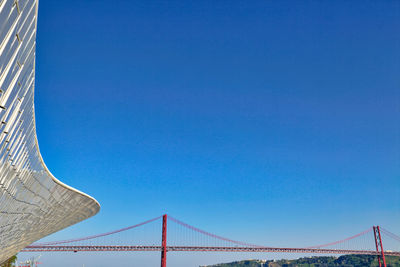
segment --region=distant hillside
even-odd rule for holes
[[[345,255],[338,257],[317,257],[301,258],[293,260],[279,260],[275,261],[269,260],[265,261],[257,260],[246,260],[237,262],[227,263],[205,266],[203,267],[340,267],[363,267],[365,266],[374,267],[378,266],[377,256],[365,255]],[[400,267],[400,257],[390,256],[386,256],[387,267]]]

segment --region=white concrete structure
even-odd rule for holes
[[[36,136],[34,106],[36,30],[38,7],[38,0],[0,0],[0,263],[4,261],[31,243],[45,236],[95,215],[99,210],[100,206],[95,199],[60,182],[51,174],[45,165],[40,154]]]

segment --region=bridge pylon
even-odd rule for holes
[[[376,250],[378,254],[378,259],[379,267],[382,267],[382,262],[384,267],[387,267],[386,264],[385,258],[384,251],[382,243],[382,240],[380,232],[380,227],[378,226],[373,226],[374,238],[375,240]]]
[[[162,236],[161,253],[161,267],[166,267],[167,246],[167,214],[164,214],[162,218],[163,219],[162,224]]]

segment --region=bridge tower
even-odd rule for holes
[[[379,226],[373,226],[374,237],[375,239],[376,250],[378,254],[378,259],[379,267],[382,267],[382,261],[384,267],[387,267],[386,264],[385,258],[384,251],[382,244],[382,240]]]
[[[162,236],[161,253],[161,267],[166,267],[167,246],[167,214],[164,214],[163,216],[162,229]]]

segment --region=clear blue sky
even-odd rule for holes
[[[268,245],[300,246],[335,240],[379,224],[394,232],[400,231],[400,1],[57,1],[41,0],[39,7],[36,74],[36,98],[37,130],[41,152],[48,167],[60,180],[94,196],[102,206],[100,213],[92,219],[54,235],[51,239],[81,236],[115,229],[166,213],[210,231],[236,239]],[[44,254],[44,265],[53,256]],[[202,262],[193,260],[193,267]],[[187,263],[175,266],[191,266]]]

